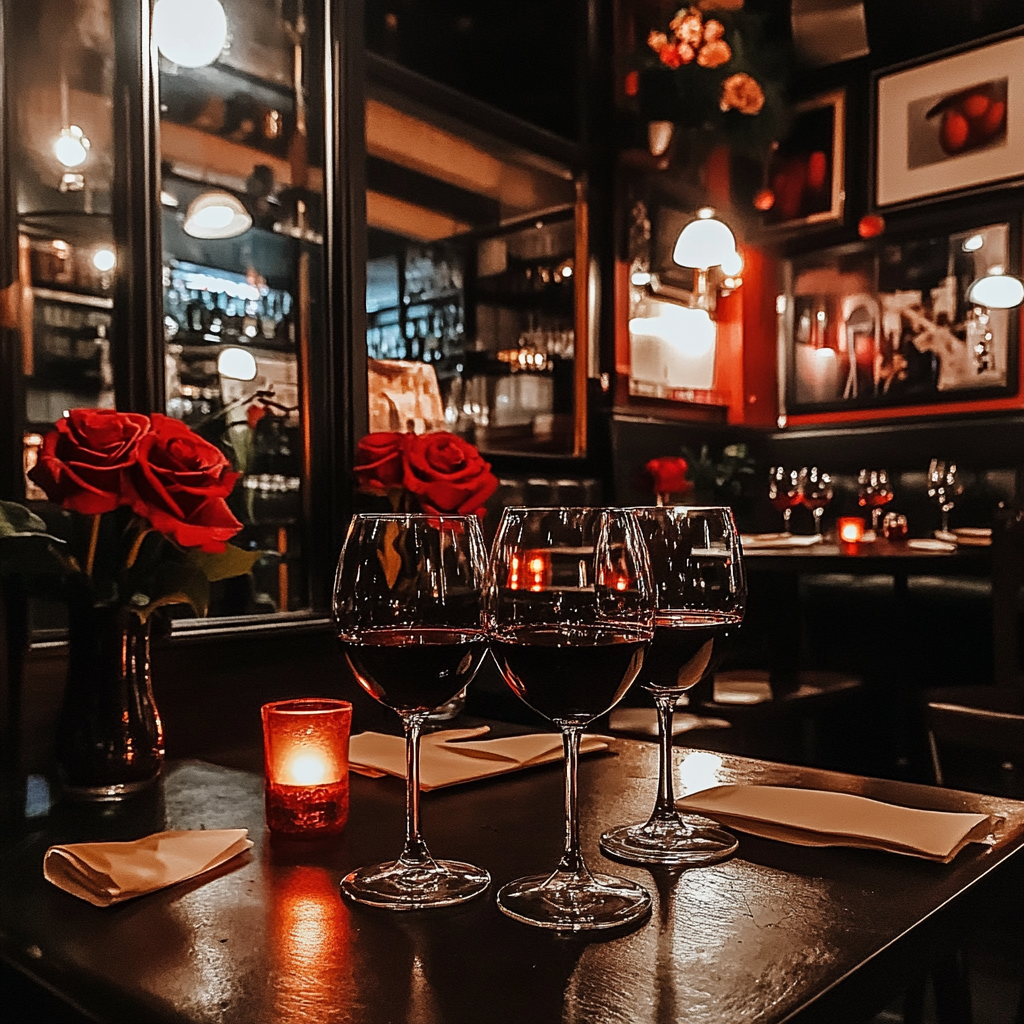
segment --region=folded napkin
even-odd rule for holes
[[[769,548],[801,548],[815,545],[823,542],[823,537],[819,535],[796,535],[781,533],[741,535],[741,544],[744,549]]]
[[[939,539],[925,538],[910,539],[907,543],[908,548],[917,550],[946,553],[954,552],[957,546],[955,542],[951,542]]]
[[[485,778],[559,760],[563,754],[560,734],[532,734],[485,740],[475,739],[489,732],[488,726],[472,729],[456,729],[424,734],[420,749],[420,790],[426,791]],[[377,777],[387,774],[405,779],[406,775],[406,747],[404,737],[365,732],[351,736],[349,752],[350,769],[361,774]],[[597,737],[584,735],[580,752],[585,753],[608,749],[608,744]]]
[[[95,905],[103,907],[155,891],[212,870],[253,846],[245,828],[224,830],[170,831],[159,833],[131,842],[84,843],[50,847],[44,855],[43,872],[45,878],[62,889]]]
[[[784,787],[748,785],[725,785],[693,793],[677,801],[677,808],[684,813],[699,813],[735,829],[768,838],[806,846],[847,846],[881,850],[915,856],[948,864],[966,844],[974,842],[993,844],[992,831],[998,819],[982,814],[925,810],[892,805],[853,794]]]

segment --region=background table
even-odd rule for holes
[[[581,766],[582,836],[590,865],[638,879],[655,894],[652,920],[622,937],[565,937],[531,928],[500,915],[491,894],[458,909],[401,914],[362,908],[339,899],[337,881],[352,867],[397,854],[402,834],[403,788],[399,780],[352,777],[352,815],[345,835],[320,842],[280,841],[264,833],[261,776],[189,761],[172,766],[160,791],[117,808],[59,806],[49,816],[6,825],[0,855],[0,956],[105,1022],[159,1022],[422,1024],[617,1022],[855,1021],[877,1009],[949,940],[980,889],[1007,883],[1024,843],[1024,804],[961,793],[698,753],[676,750],[683,780],[752,781],[832,788],[925,807],[980,810],[1006,816],[995,851],[973,845],[948,866],[873,851],[804,848],[743,836],[737,857],[712,867],[676,872],[613,864],[598,854],[597,839],[604,827],[644,816],[652,804],[658,756],[653,745],[616,740],[612,756],[585,757]],[[496,887],[521,874],[550,869],[559,855],[562,805],[561,771],[553,766],[424,795],[424,832],[435,855],[465,858],[489,868]],[[213,881],[187,883],[113,908],[93,907],[43,882],[42,853],[53,842],[132,838],[163,828],[226,827],[248,825],[257,847],[240,864],[223,869]]]

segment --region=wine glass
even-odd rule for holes
[[[775,466],[770,469],[769,480],[769,500],[775,509],[783,513],[784,521],[784,533],[791,534],[790,522],[793,508],[801,503],[801,494],[799,474],[794,470],[790,471],[781,466]]]
[[[512,918],[541,927],[575,931],[610,928],[638,920],[648,913],[652,902],[647,890],[627,879],[589,872],[580,850],[577,805],[577,769],[580,738],[585,725],[614,706],[623,696],[641,668],[646,648],[654,633],[655,602],[647,551],[635,516],[625,509],[506,507],[492,550],[486,588],[486,620],[493,654],[510,688],[527,704],[561,728],[564,746],[566,823],[563,855],[554,873],[520,878],[502,887],[497,898],[500,909]]]
[[[955,463],[932,459],[929,466],[928,477],[928,496],[938,503],[942,516],[941,533],[949,534],[949,513],[955,506],[955,500],[963,491],[963,486],[959,479],[958,469]]]
[[[887,470],[873,470],[864,468],[860,470],[858,477],[858,504],[862,507],[871,509],[872,521],[872,529],[878,534],[881,515],[885,505],[891,502],[894,497]]]
[[[641,685],[651,693],[657,706],[660,731],[659,789],[653,812],[647,822],[619,826],[601,836],[600,845],[605,854],[631,862],[677,866],[713,863],[729,856],[739,843],[732,834],[696,818],[681,817],[675,807],[672,760],[674,710],[680,695],[714,672],[741,623],[746,603],[746,587],[738,532],[731,509],[724,507],[694,508],[668,507],[634,509],[648,548],[657,599],[654,639],[639,675]]]
[[[833,487],[830,475],[816,467],[803,467],[800,472],[802,503],[811,510],[814,518],[815,534],[822,537],[822,519],[825,509],[831,501],[833,496]]]
[[[471,681],[487,652],[487,639],[481,623],[481,587],[486,569],[486,552],[478,518],[400,514],[363,514],[353,517],[339,561],[334,587],[333,614],[345,655],[360,686],[381,703],[398,712],[404,724],[407,748],[407,814],[405,846],[398,860],[359,868],[342,879],[341,890],[357,902],[399,911],[458,904],[482,893],[491,882],[487,870],[458,861],[433,860],[420,834],[419,799],[419,745],[423,718],[458,695]]]

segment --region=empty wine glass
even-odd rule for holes
[[[822,519],[825,509],[831,502],[833,495],[833,487],[830,475],[816,467],[805,467],[800,470],[801,499],[804,505],[810,509],[814,518],[815,532],[817,536],[822,536]]]
[[[937,502],[941,511],[941,532],[945,534],[949,533],[949,513],[955,506],[955,500],[963,491],[963,486],[959,479],[957,467],[955,463],[932,459],[929,466],[928,477],[928,496]]]
[[[858,504],[862,507],[871,509],[872,519],[872,529],[878,534],[881,515],[885,505],[893,500],[894,494],[891,488],[888,474],[886,470],[861,469],[858,476]]]
[[[801,494],[799,473],[795,470],[788,470],[781,466],[775,466],[770,469],[769,478],[769,500],[775,509],[783,513],[785,534],[791,533],[790,521],[793,509],[801,503]]]
[[[341,891],[360,903],[401,910],[458,904],[482,893],[491,882],[487,871],[467,863],[433,859],[419,832],[419,742],[424,717],[458,695],[473,679],[488,649],[481,621],[481,589],[486,568],[486,553],[478,518],[395,514],[363,514],[354,516],[339,560],[334,590],[333,611],[340,641],[358,683],[367,693],[399,714],[405,728],[407,751],[407,813],[405,847],[397,861],[358,868],[342,880]]]
[[[575,931],[612,928],[638,920],[649,912],[652,898],[644,887],[622,877],[590,873],[580,850],[577,802],[577,769],[580,739],[585,725],[614,706],[623,697],[639,671],[654,630],[655,599],[646,547],[635,516],[629,510],[506,507],[493,548],[487,576],[485,612],[492,652],[508,685],[519,698],[561,728],[565,755],[565,837],[562,857],[554,872],[512,880],[497,893],[500,910],[515,919],[541,927]]]
[[[601,837],[600,846],[607,855],[635,863],[654,863],[677,866],[715,863],[734,852],[739,842],[733,835],[698,818],[682,817],[676,809],[673,788],[673,715],[678,697],[715,671],[741,623],[746,603],[746,588],[738,533],[731,509],[724,507],[693,508],[670,507],[634,509],[647,544],[657,598],[654,638],[638,679],[652,695],[658,710],[660,734],[659,788],[655,806],[648,821],[615,827]]]

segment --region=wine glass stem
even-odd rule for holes
[[[580,850],[578,816],[578,786],[577,781],[579,752],[582,730],[581,725],[562,725],[565,769],[565,841],[563,854],[558,867],[558,872],[567,872],[577,875],[585,874],[587,870]]]
[[[872,529],[877,534],[879,530],[879,521],[882,509],[877,507],[872,510]]]
[[[400,860],[402,864],[430,864],[432,859],[420,833],[420,785],[419,756],[420,740],[423,716],[418,714],[403,716],[406,737],[407,783],[407,808],[405,844]]]
[[[673,694],[655,694],[654,698],[658,713],[660,742],[659,771],[659,783],[657,800],[649,823],[678,821],[678,814],[675,807],[673,777],[673,720],[677,697]]]
[[[813,512],[815,531],[816,535],[821,536],[822,534],[822,520],[824,512],[824,508],[814,508]]]
[[[784,531],[787,535],[791,533],[791,529],[790,522],[792,514],[792,508],[787,508],[783,510],[784,522]]]
[[[942,515],[941,528],[943,533],[949,533],[949,509],[943,506],[941,510]]]

